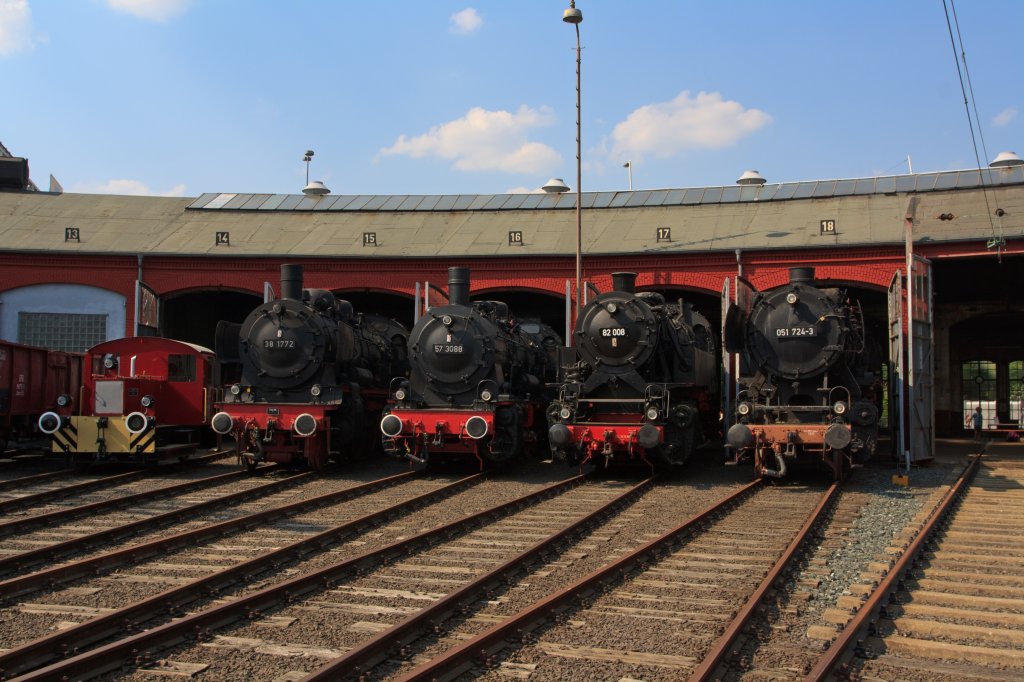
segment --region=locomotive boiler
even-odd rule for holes
[[[449,268],[449,304],[431,308],[414,325],[408,341],[409,378],[395,380],[390,402],[379,425],[385,452],[410,461],[417,469],[458,460],[471,460],[481,467],[516,460],[543,438],[544,411],[548,398],[544,382],[554,380],[556,349],[562,342],[550,327],[534,320],[518,322],[503,301],[469,301],[470,280],[468,267]]]
[[[217,433],[234,435],[240,460],[251,468],[260,462],[305,463],[314,470],[321,470],[330,462],[362,454],[373,440],[366,437],[368,417],[383,408],[388,379],[402,370],[405,330],[396,322],[357,315],[348,301],[338,299],[329,290],[303,289],[301,265],[281,265],[281,298],[258,305],[240,325],[221,325],[218,329],[217,351],[223,362],[237,361],[241,366],[241,379],[229,387],[210,424]]]
[[[866,334],[860,306],[848,300],[844,290],[815,287],[813,267],[791,268],[789,284],[764,292],[752,292],[749,307],[732,305],[726,315],[726,350],[740,354],[741,364],[735,423],[728,431],[727,440],[736,453],[736,462],[752,454],[756,473],[776,477],[785,476],[788,464],[813,464],[831,469],[834,478],[841,479],[850,465],[870,457],[876,446],[879,419],[880,385],[876,380],[878,355]]]
[[[572,464],[592,462],[607,466],[616,462],[627,464],[643,463],[654,469],[676,467],[683,464],[717,422],[718,382],[715,340],[707,319],[683,301],[669,302],[658,292],[635,293],[635,273],[613,273],[613,291],[599,295],[581,310],[574,331],[578,360],[566,367],[566,376],[548,410],[548,439],[554,457]]]

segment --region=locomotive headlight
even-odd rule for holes
[[[606,304],[606,309],[608,313],[613,314],[617,312],[618,306],[613,302]]]
[[[150,425],[147,416],[139,412],[133,412],[125,417],[125,424],[128,431],[132,434],[138,434],[144,431]]]
[[[845,402],[841,401],[837,401],[833,406],[833,412],[837,415],[841,415],[845,414],[847,410],[847,406]]]
[[[648,420],[652,421],[657,420],[659,416],[659,412],[657,408],[652,406],[647,408],[646,412],[646,416]]]
[[[562,407],[558,414],[561,419],[568,419],[571,417],[572,413],[571,409],[568,407]]]
[[[453,321],[450,315],[444,315],[441,320],[443,325],[447,327],[447,326],[451,326],[451,325]]]
[[[61,427],[62,423],[60,416],[53,412],[46,412],[39,417],[38,426],[43,433],[50,435],[56,432]]]
[[[241,391],[241,387],[240,384],[232,384],[229,390],[231,394],[236,396],[240,395]]]
[[[314,398],[320,396],[322,392],[322,387],[318,384],[314,384],[310,389],[311,394]]]
[[[407,397],[407,393],[404,387],[399,387],[395,392],[395,398],[400,401],[404,401]]]
[[[490,390],[485,388],[481,391],[480,396],[481,399],[486,402],[490,402],[492,400],[493,396]]]
[[[56,404],[60,407],[64,407],[68,406],[71,402],[71,396],[67,394],[62,394],[57,397]]]
[[[385,436],[394,438],[400,435],[403,429],[403,422],[399,417],[393,414],[389,414],[382,419],[380,425],[380,430]]]
[[[140,404],[144,407],[149,408],[155,404],[155,398],[150,395],[144,395],[140,400]]]
[[[795,305],[798,300],[798,295],[794,292],[789,292],[786,296],[786,300],[788,304]]]
[[[752,409],[750,403],[745,402],[741,402],[737,407],[737,411],[740,415],[745,416],[749,415]]]
[[[211,428],[217,433],[223,435],[229,433],[233,426],[233,419],[227,412],[218,412],[211,420]]]
[[[466,433],[472,438],[476,440],[484,438],[487,434],[489,429],[487,421],[476,414],[468,419],[465,425]]]
[[[293,429],[298,436],[304,437],[308,437],[314,434],[317,428],[317,423],[315,418],[309,413],[302,413],[293,421]]]
[[[117,360],[116,356],[108,354],[104,356],[103,361],[103,365],[105,369],[114,369],[117,365]]]

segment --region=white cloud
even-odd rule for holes
[[[32,33],[33,29],[31,11],[26,0],[0,0],[0,57],[6,56],[31,49],[34,44]]]
[[[721,94],[700,92],[695,98],[691,98],[689,91],[684,91],[671,101],[647,105],[634,110],[624,121],[616,125],[612,133],[612,158],[639,160],[647,153],[660,158],[668,158],[685,151],[696,149],[719,149],[731,146],[743,137],[769,124],[772,120],[771,116],[757,109],[745,109],[739,102],[723,100]]]
[[[1018,115],[1018,109],[1012,106],[1005,109],[995,116],[992,121],[993,126],[998,127],[1004,127],[1010,124]]]
[[[548,145],[528,140],[531,129],[551,125],[555,118],[549,108],[532,109],[524,105],[514,113],[506,111],[488,111],[481,108],[473,108],[462,118],[431,128],[427,133],[412,138],[401,135],[393,145],[380,151],[382,156],[401,155],[413,158],[432,157],[454,161],[454,169],[469,172],[497,171],[512,173],[541,174],[559,166],[562,157]]]
[[[113,9],[131,14],[141,19],[162,22],[182,13],[192,0],[107,0],[108,6]]]
[[[128,179],[115,179],[102,183],[80,183],[73,186],[67,191],[74,193],[103,194],[116,195],[181,197],[185,196],[186,185],[182,184],[176,185],[166,192],[159,192],[152,190],[141,181]]]
[[[482,19],[475,9],[468,8],[454,14],[450,18],[450,29],[453,33],[464,34],[468,34],[474,32],[481,27],[483,23]]]

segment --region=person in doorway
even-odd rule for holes
[[[974,440],[980,440],[982,431],[983,416],[981,407],[979,405],[971,415],[971,420],[973,427],[973,434]]]

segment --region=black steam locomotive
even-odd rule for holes
[[[581,311],[574,330],[578,360],[566,367],[566,377],[548,411],[548,439],[554,457],[572,464],[594,462],[607,466],[613,463],[645,463],[653,469],[681,466],[705,437],[705,430],[717,426],[718,404],[718,378],[715,340],[707,319],[683,301],[669,302],[658,292],[635,293],[635,273],[613,273],[613,291],[599,295]]]
[[[457,460],[474,459],[480,467],[516,459],[543,437],[544,410],[548,400],[544,383],[555,379],[557,350],[562,341],[549,326],[533,321],[517,322],[503,301],[469,301],[469,269],[461,267],[449,268],[449,304],[429,309],[416,323],[409,337],[408,354],[410,373],[408,379],[397,379],[392,385],[391,400],[380,423],[384,452],[410,461],[417,468]]]
[[[251,468],[261,462],[302,463],[321,471],[329,461],[360,454],[373,441],[366,438],[368,416],[379,413],[385,402],[387,381],[404,370],[406,331],[396,321],[355,314],[350,303],[323,289],[303,289],[301,265],[281,266],[281,298],[262,304],[253,310],[241,325],[220,324],[217,333],[217,354],[222,363],[241,363],[241,380],[231,385],[210,424],[218,434],[234,434],[240,460]]]
[[[787,463],[813,463],[831,468],[835,479],[842,478],[849,465],[872,455],[876,447],[881,397],[875,371],[879,369],[877,352],[866,337],[861,307],[849,301],[844,290],[815,288],[813,267],[791,268],[789,284],[764,292],[751,292],[748,305],[731,305],[726,317],[725,342],[727,351],[741,353],[740,392],[737,397],[736,422],[728,431],[727,442],[736,452],[737,461],[752,453],[757,474],[778,477],[786,475]]]

